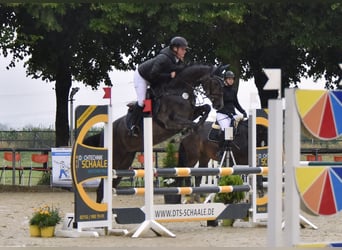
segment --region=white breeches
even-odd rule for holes
[[[227,115],[222,113],[217,112],[216,115],[216,119],[218,123],[219,124],[222,131],[226,130],[224,129],[230,127],[231,122],[231,118]],[[234,119],[238,119],[236,118],[240,115],[233,115]]]
[[[144,106],[144,101],[146,97],[147,85],[149,84],[139,73],[137,68],[134,73],[134,85],[137,96],[137,101],[139,106],[142,107]]]

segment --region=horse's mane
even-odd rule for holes
[[[185,82],[189,84],[195,83],[198,80],[203,76],[207,74],[212,72],[213,66],[211,65],[202,64],[198,63],[193,63],[188,65],[185,68],[177,74],[176,77],[169,82],[169,86],[177,86],[178,84],[182,84]]]
[[[208,71],[209,73],[213,66],[211,65],[204,64],[198,63],[192,63],[187,65],[186,65],[183,70],[179,72],[176,78],[182,78],[184,79],[190,77],[194,78],[194,75],[199,75],[199,73],[202,73],[203,75],[203,71]]]

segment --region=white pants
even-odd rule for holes
[[[227,115],[222,113],[217,112],[216,115],[216,119],[218,123],[219,124],[222,131],[226,130],[224,129],[230,127],[231,122],[231,118]],[[234,119],[238,119],[236,118],[240,115],[233,115]]]
[[[148,85],[150,84],[139,74],[138,69],[137,67],[134,73],[134,85],[137,96],[137,101],[139,106],[142,107],[144,106],[144,101],[146,97],[147,84]]]

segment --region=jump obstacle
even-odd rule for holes
[[[222,168],[183,168],[153,169],[153,176],[160,176],[186,177],[191,176],[207,176],[211,175],[222,176],[234,174],[254,176],[252,182],[253,186],[252,190],[256,190],[256,175],[265,175],[268,171],[268,167],[255,167],[256,163],[252,159],[257,158],[249,155],[250,162],[253,162],[253,168],[245,165],[237,165],[232,168],[228,167]],[[213,194],[222,191],[222,188],[217,186],[206,186],[204,187],[190,188],[190,187],[159,189],[152,189],[155,194],[158,192],[159,194],[168,193],[178,194],[205,193]],[[243,204],[235,204],[226,206],[225,210],[216,214],[221,214],[215,219],[234,218],[245,218],[251,205],[251,204],[241,203]],[[140,222],[142,216],[136,214],[141,214],[138,209],[124,208],[122,209],[113,209],[117,216],[115,218],[118,223],[127,224]],[[113,176],[145,177],[145,173],[144,170],[113,170]],[[156,208],[154,214],[157,215],[162,210],[167,210],[174,215],[174,211],[185,209],[190,204],[181,204],[183,205],[163,206],[153,206]],[[256,147],[250,145],[256,145],[256,133],[255,131],[256,125],[250,125],[249,127],[255,129],[249,131],[249,140],[254,138],[254,142],[249,141],[250,148],[249,151],[256,152]],[[116,190],[117,194],[143,194],[143,189],[135,189],[133,188],[125,191],[120,190]],[[184,218],[168,218],[167,221],[198,220],[199,218],[195,216]],[[242,191],[249,191],[250,187],[246,185],[242,187],[232,187],[234,191],[238,191],[238,188]],[[263,148],[258,156],[260,162],[264,162],[265,148]],[[264,126],[267,122],[267,118],[259,118],[259,120],[254,122]],[[257,213],[257,205],[254,205],[253,214],[257,214],[260,216],[264,215],[268,213]],[[214,203],[208,203],[206,204],[197,204],[191,205],[200,207],[204,205],[208,208]],[[238,209],[240,213],[233,212],[232,206],[240,206]],[[256,204],[256,195],[253,191],[252,204]],[[215,217],[205,219],[214,221]],[[125,219],[125,217],[129,217],[132,219]],[[256,119],[256,113],[253,118]],[[157,221],[161,221],[159,217]],[[229,188],[228,191],[230,192],[231,188]]]
[[[303,196],[305,191],[310,191],[310,186],[315,185],[315,190],[321,189],[319,195],[312,193],[311,202],[316,203],[315,207],[322,210],[323,213],[331,210],[324,202],[317,200],[327,195],[324,199],[333,200],[333,208],[338,210],[342,207],[341,202],[341,188],[334,189],[334,198],[329,194],[329,190],[335,186],[341,187],[342,165],[338,166],[333,163],[325,164],[321,162],[317,163],[310,163],[310,166],[300,166],[306,163],[300,162],[300,118],[299,113],[307,115],[306,119],[302,118],[306,123],[310,122],[314,125],[304,124],[311,129],[312,134],[319,138],[327,139],[339,136],[341,133],[341,129],[340,125],[332,125],[330,121],[341,122],[340,116],[341,104],[336,100],[340,98],[342,92],[317,91],[286,89],[285,96],[286,105],[285,114],[285,137],[284,135],[286,158],[284,166],[285,172],[285,187],[284,208],[285,228],[283,233],[281,224],[282,212],[282,200],[281,196],[282,190],[281,182],[283,162],[282,161],[282,137],[283,131],[282,100],[269,100],[270,116],[270,126],[268,138],[270,143],[269,152],[270,157],[269,162],[273,166],[269,171],[269,183],[271,187],[269,197],[269,217],[267,230],[268,246],[272,247],[285,246],[290,247],[304,245],[302,246],[321,247],[327,246],[336,247],[341,247],[342,243],[338,242],[308,243],[300,243],[299,221],[300,199],[299,193]],[[301,106],[296,105],[296,94],[305,96],[305,103]],[[312,108],[317,100],[329,100],[329,103],[322,108],[323,101],[317,103],[315,108]],[[313,183],[314,179],[322,180],[320,176],[325,176],[328,180]],[[320,97],[330,96],[325,99]],[[336,105],[332,109],[330,105]],[[312,115],[307,111],[313,111]]]
[[[282,191],[282,168],[279,167],[282,166],[282,140],[278,140],[282,134],[282,105],[276,102],[279,100],[274,100],[275,103],[270,102],[270,109],[269,158],[269,165],[276,166],[270,169],[269,174],[269,188],[269,208],[268,233],[268,241],[270,246],[278,246],[283,244],[289,246],[299,245],[299,198],[293,178],[285,178],[285,220],[286,224],[284,232],[284,241],[279,241],[281,234],[281,221],[274,223],[273,219],[277,220],[281,217],[281,201],[279,201]],[[300,129],[297,111],[293,106],[294,101],[290,100],[285,111],[285,148],[286,152],[285,173],[286,176],[295,176],[295,168],[300,165],[299,159],[300,149],[300,140],[299,133]],[[139,235],[147,229],[156,229],[151,227],[160,224],[155,223],[153,211],[153,207],[144,206],[144,211],[145,215],[152,215],[144,219],[143,228],[139,231]],[[109,220],[101,218],[102,215],[98,216],[90,216],[81,217],[92,219],[87,225],[76,222],[78,226],[88,227],[92,228],[99,224],[108,226],[111,229],[111,223],[108,223]],[[99,211],[107,214],[110,218],[113,212],[106,209],[102,210],[102,203]],[[100,219],[101,223],[94,223],[94,219]],[[167,231],[165,233],[172,237],[176,236]],[[150,154],[150,166],[152,166],[152,154]],[[149,175],[153,180],[153,171],[150,171]],[[149,195],[153,194],[153,188],[148,191]],[[145,166],[147,166],[146,161],[147,156],[145,152]],[[109,171],[107,176],[111,176],[111,171]],[[148,180],[145,171],[145,181]],[[90,207],[95,204],[89,203]],[[106,187],[110,190],[110,185]],[[75,220],[80,219],[75,217]],[[147,218],[148,223],[145,223]]]
[[[206,204],[185,204],[163,205],[153,205],[155,220],[159,222],[180,222],[185,221],[212,220],[230,218],[244,218],[249,208],[249,204],[243,204],[225,205],[221,203],[210,203]],[[258,168],[253,170],[242,167],[234,168],[210,169],[184,168],[162,169],[154,169],[158,176],[189,177],[187,176],[219,175],[224,176],[233,174],[248,173],[266,173],[268,168]],[[194,187],[179,187],[157,188],[152,189],[154,194],[177,194],[212,193],[243,192],[250,191],[250,185],[238,185],[234,186],[216,186]],[[145,218],[145,207],[141,208],[114,208],[115,219],[118,224],[135,224],[142,223]],[[126,188],[113,190],[116,195],[143,195],[146,189],[144,188]],[[126,176],[144,176],[144,170],[114,170],[114,175],[123,177]]]
[[[81,106],[76,108],[76,123],[75,121],[77,139],[73,148],[72,159],[73,181],[75,185],[75,211],[73,227],[81,234],[84,228],[91,228],[104,227],[111,231],[112,227],[113,211],[119,211],[111,208],[111,196],[112,192],[111,185],[112,178],[119,175],[128,176],[140,176],[145,178],[145,189],[134,189],[123,191],[116,190],[117,194],[121,193],[130,194],[136,193],[145,195],[145,205],[143,209],[145,215],[144,222],[135,231],[132,237],[137,237],[146,230],[149,229],[161,235],[175,237],[175,235],[162,226],[154,219],[156,211],[154,207],[162,210],[168,207],[153,206],[153,193],[175,193],[179,194],[228,192],[241,191],[250,191],[250,185],[218,187],[205,187],[189,188],[183,187],[179,188],[157,189],[153,189],[153,176],[191,176],[245,174],[266,174],[268,169],[264,167],[258,168],[252,168],[241,166],[236,168],[206,169],[186,168],[164,169],[152,169],[153,160],[152,133],[152,121],[151,112],[147,111],[144,118],[144,161],[145,171],[137,170],[113,171],[111,167],[111,140],[107,139],[112,137],[108,124],[112,124],[109,118],[111,115],[111,106]],[[212,203],[213,204],[182,204],[180,210],[189,211],[211,211],[216,216],[199,216],[182,218],[177,220],[192,219],[197,220],[201,219],[206,220],[220,218],[228,213],[230,208]],[[82,142],[89,129],[98,122],[105,122],[105,127],[106,141],[104,142],[105,148],[95,148],[82,145]],[[86,193],[82,185],[86,180],[96,178],[105,178],[105,186],[104,203],[100,204],[93,201]],[[82,162],[90,157],[100,159],[101,165],[94,168],[88,167],[83,167]],[[178,207],[173,207],[173,209],[178,209]]]
[[[212,206],[220,203],[208,203],[204,204],[194,204],[168,205],[160,205],[154,206],[156,220],[160,222],[177,222],[182,221],[211,220],[217,220],[229,218],[234,219],[245,218],[251,205],[250,203],[231,204],[213,208]],[[166,177],[210,176],[245,175],[266,175],[268,171],[268,167],[256,167],[252,168],[244,165],[237,165],[233,167],[213,168],[172,168],[164,169],[154,168],[154,177]],[[251,191],[251,187],[248,185],[227,186],[205,185],[206,186],[194,187],[180,187],[154,188],[154,194],[180,194],[184,195],[198,193],[207,193],[211,195],[216,193],[240,191],[241,192],[246,192]],[[115,219],[118,224],[133,224],[140,223],[144,215],[141,209],[137,208],[122,208],[113,210],[116,215]],[[144,177],[144,170],[138,170],[113,170],[113,176],[122,177]],[[190,213],[186,216],[179,217],[175,211],[194,211],[201,210],[203,207],[209,210],[215,211],[215,216],[203,216],[196,214]],[[119,195],[140,195],[144,194],[144,188],[126,188],[124,189],[117,189],[113,192]],[[160,215],[167,210],[170,215],[165,218]]]
[[[153,168],[154,176],[163,177],[179,177],[202,176],[207,176],[211,175],[222,176],[234,175],[249,174],[267,174],[269,168],[265,167],[258,167],[250,168],[252,167],[242,166],[236,165],[235,167],[213,168],[166,168],[162,169],[158,168]],[[113,169],[113,177],[144,177],[145,172],[143,169],[133,170],[117,170]]]
[[[203,193],[221,193],[242,192],[246,192],[250,191],[250,186],[248,185],[230,185],[226,186],[218,186],[196,187],[176,187],[154,188],[152,192],[156,195],[161,194],[174,194],[183,195]],[[114,194],[121,195],[143,195],[147,189],[143,188],[126,188],[124,189],[114,189]]]
[[[83,228],[105,227],[109,230],[112,229],[112,218],[113,214],[111,201],[111,183],[113,173],[111,167],[111,149],[111,139],[105,142],[106,148],[102,148],[94,153],[94,150],[75,143],[72,163],[74,172],[73,177],[76,189],[75,196],[75,210],[74,225],[77,229],[77,232],[81,233]],[[299,245],[299,197],[294,178],[285,178],[285,220],[286,224],[283,236],[281,230],[281,221],[278,219],[282,217],[281,207],[282,179],[282,140],[278,140],[282,135],[282,105],[280,100],[270,100],[270,108],[269,143],[269,165],[275,166],[269,171],[269,193],[269,201],[268,242],[269,246],[279,246],[283,245],[290,246]],[[300,166],[299,156],[300,152],[300,121],[294,102],[294,89],[286,90],[285,129],[285,149],[286,153],[285,172],[285,176],[295,176],[297,167]],[[159,234],[162,230],[167,236],[176,237],[170,232],[155,221],[153,206],[147,202],[153,195],[153,191],[152,151],[151,136],[144,145],[148,149],[145,153],[145,167],[151,171],[145,171],[144,175],[146,184],[145,203],[148,205],[143,208],[145,216],[143,223],[137,230],[135,236],[137,237],[147,229],[156,230]],[[82,141],[86,133],[92,125],[98,122],[106,122],[105,130],[107,134],[106,138],[111,138],[111,129],[108,129],[107,123],[112,124],[110,117],[110,107],[98,106],[85,106],[78,118],[78,124],[79,142]],[[96,178],[106,176],[105,191],[105,204],[98,204],[94,202],[86,195],[85,191],[82,187],[82,183],[89,178]],[[94,170],[86,171],[78,169],[78,160],[82,161],[82,156],[93,155],[101,156],[103,160],[103,168]],[[146,121],[144,117],[144,126],[152,128],[151,118]],[[98,112],[98,109],[105,109],[106,113]],[[336,243],[337,247],[342,245],[340,243]],[[316,164],[322,165],[322,162]],[[148,184],[150,179],[151,185]]]

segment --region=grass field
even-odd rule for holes
[[[28,152],[24,151],[20,153],[21,155],[21,159],[20,163],[16,163],[16,166],[21,166],[27,169],[23,171],[21,184],[19,184],[19,172],[17,169],[15,172],[15,185],[29,186],[29,176],[30,170],[28,170],[31,166],[36,167],[42,167],[43,164],[31,163],[31,154],[36,152]],[[31,181],[30,186],[45,185],[50,186],[50,181],[52,177],[47,175],[51,175],[51,172],[47,174],[42,171],[32,171],[31,176]],[[0,184],[5,185],[12,185],[13,181],[12,170],[5,170],[3,174],[3,178],[0,183]],[[120,186],[138,186],[143,185],[142,180],[125,178],[120,184]],[[2,171],[3,166],[12,166],[11,162],[6,161],[2,161],[0,171]],[[141,167],[141,162],[140,164],[136,158],[132,164],[133,167]],[[51,154],[49,154],[48,167],[50,170],[52,167],[52,163]]]
[[[322,141],[315,139],[307,139],[306,137],[304,141],[302,137],[301,147],[304,148],[317,149],[325,149],[329,148],[342,149],[342,141],[338,140],[328,141]],[[31,186],[42,185],[50,186],[50,178],[41,171],[32,171]],[[20,165],[28,169],[31,165],[31,155],[34,153],[39,153],[41,152],[25,151],[20,152],[21,156],[21,161]],[[143,181],[138,179],[130,180],[129,178],[125,178],[120,184],[120,186],[141,186]],[[5,176],[0,183],[1,184],[12,185],[12,171],[6,170],[3,175]],[[338,154],[322,154],[322,161],[334,161],[334,156],[338,155],[342,156],[342,151]],[[23,187],[28,185],[29,170],[24,170],[22,183],[21,184]],[[158,167],[163,167],[163,158],[165,157],[165,153],[158,153]],[[137,156],[132,164],[132,167],[142,167],[142,164],[138,162]],[[49,154],[48,168],[52,169],[52,163],[51,154]],[[18,171],[16,172],[15,182],[17,186],[19,184]],[[10,166],[12,162],[8,162],[2,161],[0,170],[5,164]],[[302,154],[300,160],[306,161],[306,154]],[[162,148],[166,146],[166,142],[165,144],[158,145],[158,148]],[[38,167],[42,167],[42,165],[34,164],[34,166]],[[0,154],[2,158],[3,152],[1,152]]]
[[[31,166],[33,167],[42,168],[43,166],[42,164],[32,163],[31,160],[31,155],[34,153],[39,153],[37,152],[30,152],[22,151],[24,152],[20,152],[21,160],[18,162],[16,162],[16,167],[24,167],[25,170],[22,171],[22,178],[20,186],[21,185],[29,185],[29,178],[30,170],[29,170]],[[6,184],[8,185],[13,183],[13,170],[9,169],[5,170],[4,171],[3,170],[4,166],[12,166],[12,163],[8,161],[3,160],[1,167],[1,171],[3,171],[3,173],[3,177],[1,180],[1,184]],[[47,176],[44,172],[45,171],[32,171],[31,176],[31,185],[43,184],[47,185],[51,184],[46,180]],[[19,186],[19,170],[15,170],[15,184]],[[49,154],[48,166],[51,170],[51,157]]]
[[[42,179],[44,179],[43,172],[41,171],[32,171],[31,178],[31,186],[38,185],[48,185],[51,183],[42,183]],[[3,178],[5,178],[1,180],[1,184],[8,185],[12,184],[13,181],[12,170],[7,170],[3,172]],[[30,170],[24,170],[23,173],[22,178],[21,182],[22,181],[21,185],[29,185],[29,176]],[[15,174],[15,184],[18,185],[19,185],[19,171],[17,170]]]

